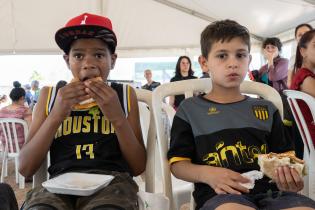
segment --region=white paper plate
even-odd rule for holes
[[[42,186],[48,190],[50,192],[59,194],[63,194],[83,196],[87,196],[91,195],[96,192],[102,188],[106,187],[112,180],[115,176],[98,174],[76,173],[72,172],[70,173],[66,173],[52,179],[46,181],[42,183]]]

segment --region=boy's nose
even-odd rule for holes
[[[234,58],[230,59],[229,63],[228,64],[228,68],[230,68],[234,69],[238,67],[238,63],[237,59],[232,59]]]
[[[82,66],[80,73],[80,79],[81,81],[92,78],[99,76],[99,72],[97,66],[93,63],[92,59],[90,59],[86,58],[83,63]]]
[[[87,69],[88,68],[95,68],[94,59],[92,56],[86,56],[83,61],[82,64],[83,68]]]

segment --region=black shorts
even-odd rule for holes
[[[110,172],[105,174],[110,174],[115,176],[115,177],[108,186],[97,192],[89,196],[79,196],[56,194],[48,192],[45,188],[42,187],[36,188],[27,193],[26,200],[21,210],[26,210],[32,207],[40,205],[52,207],[59,210],[67,209],[68,210],[92,210],[98,207],[115,207],[119,209],[126,210],[134,210],[138,209],[138,201],[137,196],[138,188],[137,184],[133,181],[132,177],[127,173]]]
[[[276,210],[289,208],[300,207],[310,207],[315,208],[315,201],[303,195],[291,192],[272,192],[268,193],[264,193],[252,195],[248,194],[237,195],[233,194],[225,194],[217,195],[208,200],[203,206],[200,210],[211,210],[216,208],[223,204],[230,203],[235,203],[247,206],[258,210]]]

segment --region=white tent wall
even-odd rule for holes
[[[61,53],[54,41],[54,35],[57,29],[63,26],[68,19],[84,12],[89,12],[109,16],[112,20],[114,29],[118,38],[118,52],[120,57],[175,56],[183,54],[199,54],[199,41],[200,33],[211,20],[231,18],[248,27],[251,32],[259,37],[273,36],[293,28],[300,23],[315,20],[315,7],[311,0],[224,0],[123,0],[51,0],[0,0],[0,22],[2,33],[0,33],[0,54],[56,54]],[[259,42],[255,41],[254,45],[260,46]]]
[[[0,0],[0,15],[1,13],[0,23],[2,32],[0,35],[0,54],[26,54],[59,53],[60,51],[54,41],[54,35],[57,29],[61,28],[69,18],[79,14],[85,11],[89,12],[100,13],[100,6],[99,1],[69,0],[65,1],[59,0],[54,1],[44,0],[41,1],[37,0],[29,0],[25,1],[21,0]]]
[[[186,0],[53,0],[0,0],[0,24],[1,28],[0,39],[0,55],[61,55],[62,51],[57,46],[54,40],[55,32],[65,24],[70,18],[85,12],[108,16],[113,21],[113,27],[118,39],[117,53],[119,58],[136,58],[133,63],[126,66],[128,62],[123,61],[121,65],[117,64],[115,70],[110,74],[114,77],[123,75],[128,79],[132,79],[136,73],[132,65],[139,61],[139,58],[154,58],[152,62],[163,62],[165,58],[175,60],[177,56],[186,55],[195,60],[200,53],[199,41],[201,32],[211,21],[225,19],[233,19],[246,26],[253,35],[251,40],[253,57],[255,62],[252,62],[251,69],[256,69],[265,62],[261,54],[261,40],[266,37],[277,36],[288,45],[293,44],[295,26],[301,23],[310,23],[315,26],[315,0]],[[37,60],[33,58],[27,61],[27,57],[22,60],[17,56],[13,56],[9,59],[5,56],[0,56],[1,67],[0,72],[2,74],[9,69],[13,72],[30,71],[28,75],[19,80],[26,83],[32,71],[37,70],[45,77],[42,84],[56,82],[54,77],[56,71],[61,72],[66,69],[61,56],[52,63],[39,64],[45,58],[38,56]],[[10,85],[15,77],[8,75],[0,81],[0,85]],[[70,72],[66,70],[67,74],[61,75],[65,78],[71,77]],[[120,70],[126,71],[121,75]],[[13,74],[21,76],[19,72]]]

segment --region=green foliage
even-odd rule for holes
[[[32,72],[31,78],[30,76],[29,80],[30,82],[34,80],[36,80],[40,81],[44,79],[44,78],[40,73],[35,70]]]

